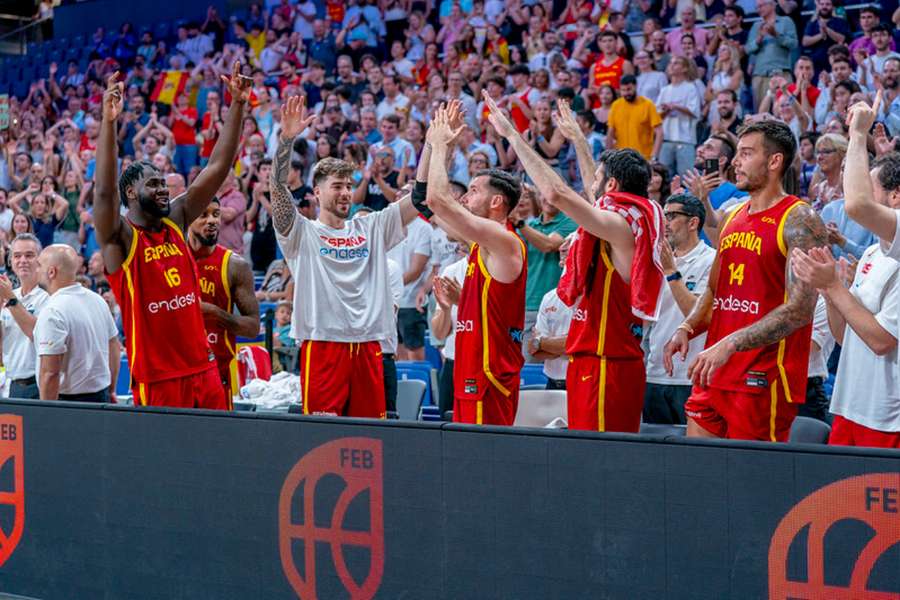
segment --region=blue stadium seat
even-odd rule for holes
[[[83,48],[87,47],[86,46],[86,39],[84,35],[75,35],[71,41],[71,45]]]
[[[126,357],[122,356],[116,384],[116,395],[126,395],[131,394],[130,384],[131,382],[129,365]]]
[[[426,386],[426,392],[423,401],[423,405],[433,405],[433,397],[431,387],[431,367],[427,363],[411,361],[397,361],[396,364],[398,380],[402,380],[411,379],[425,382]]]
[[[520,379],[520,386],[540,384],[546,387],[547,379],[543,372],[543,364],[539,363],[526,363],[521,370]]]

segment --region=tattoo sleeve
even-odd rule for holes
[[[753,324],[737,331],[729,336],[737,351],[744,351],[777,343],[795,331],[811,322],[813,317],[818,295],[816,291],[793,276],[790,260],[791,251],[795,248],[806,250],[816,247],[828,246],[827,232],[821,219],[809,205],[803,204],[793,209],[788,215],[783,234],[788,256],[785,274],[788,300]]]
[[[274,225],[277,232],[286,236],[290,231],[296,217],[296,210],[293,202],[293,198],[287,184],[287,180],[291,161],[293,140],[285,140],[280,138],[276,151],[271,172],[271,202]]]

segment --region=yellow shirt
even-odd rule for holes
[[[254,35],[248,32],[249,33],[245,33],[244,38],[257,60],[260,56],[262,49],[264,49],[266,45],[266,37],[264,32],[259,33],[258,35]]]
[[[611,106],[607,121],[609,129],[614,130],[616,149],[631,148],[641,153],[645,158],[650,159],[653,151],[654,133],[654,128],[661,125],[662,121],[653,102],[643,96],[638,96],[633,103],[621,98],[615,100]]]

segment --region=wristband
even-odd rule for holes
[[[680,324],[676,329],[676,331],[679,330],[684,330],[691,337],[694,333],[694,329],[685,321]]]
[[[427,191],[427,182],[421,182],[417,180],[413,188],[411,195],[411,199],[414,206],[423,217],[430,220],[434,214],[432,210],[425,204]]]
[[[679,271],[676,271],[670,275],[667,276],[666,279],[667,282],[671,282],[680,280],[683,276],[682,275]]]

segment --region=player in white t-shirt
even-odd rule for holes
[[[424,310],[418,310],[416,304],[417,291],[423,287],[429,275],[427,268],[431,258],[432,225],[423,219],[415,219],[407,226],[407,234],[403,241],[389,251],[388,256],[399,264],[402,270],[403,291],[399,306],[398,319],[399,343],[397,354],[398,360],[425,361],[425,332],[427,324]]]
[[[566,342],[574,309],[568,306],[560,300],[556,288],[550,290],[543,296],[538,312],[533,330],[533,334],[528,341],[528,353],[536,359],[544,361],[543,371],[548,380],[546,389],[553,390],[565,390],[567,368],[569,360],[565,353]]]
[[[281,108],[281,129],[272,172],[272,210],[277,240],[296,282],[291,334],[301,345],[300,363],[303,413],[385,418],[385,408],[381,340],[389,339],[394,328],[393,301],[390,293],[387,251],[403,241],[406,226],[417,216],[418,211],[408,196],[379,212],[349,221],[354,167],[343,160],[328,158],[317,163],[313,171],[313,190],[321,209],[317,220],[308,220],[296,210],[287,183],[293,140],[316,119],[314,114],[307,115],[304,97],[292,97]]]

